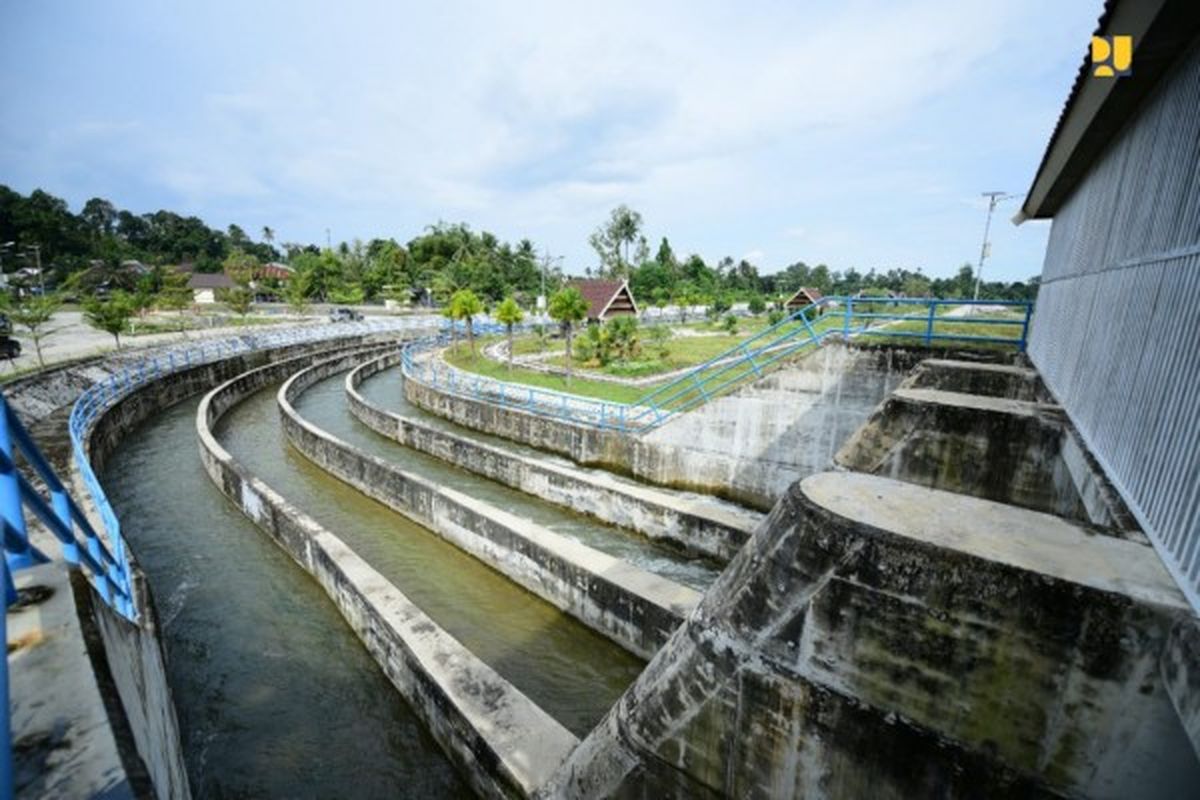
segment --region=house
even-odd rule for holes
[[[195,304],[211,304],[217,302],[217,296],[218,290],[231,288],[235,286],[235,282],[223,273],[192,273],[187,285],[193,292]]]
[[[1193,605],[1200,610],[1200,576],[1195,555],[1200,547],[1200,406],[1200,364],[1197,360],[1200,298],[1200,149],[1200,6],[1193,0],[1108,0],[1095,37],[1131,37],[1131,55],[1102,47],[1085,57],[1015,223],[1031,219],[1052,220],[1028,343],[1028,355],[1050,392],[1070,418]],[[1192,741],[1200,747],[1199,725]]]
[[[819,289],[801,287],[785,304],[785,309],[791,312],[797,311],[810,305],[814,305],[822,300],[823,296]]]
[[[602,322],[615,316],[638,315],[638,309],[627,281],[597,280],[573,280],[569,285],[579,290],[589,307],[587,316],[588,322]]]
[[[277,262],[269,262],[259,267],[256,273],[256,278],[260,280],[274,280],[282,282],[290,281],[294,274],[294,269],[287,265]]]

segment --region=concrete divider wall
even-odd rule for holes
[[[946,798],[1007,797],[1171,798],[1189,796],[1200,777],[1200,765],[1159,676],[1159,658],[1175,622],[1192,617],[1185,600],[1149,546],[1103,536],[1044,514],[864,474],[820,473],[795,484],[756,537],[740,552],[687,621],[571,757],[544,791],[544,797],[597,797]]]
[[[928,351],[917,348],[851,347],[829,343],[748,385],[675,418],[645,435],[624,434],[542,416],[452,393],[416,380],[405,380],[405,395],[412,404],[459,424],[565,456],[583,465],[601,467],[668,487],[713,495],[763,511],[769,511],[792,483],[806,475],[828,468],[838,447]]]
[[[636,654],[649,659],[699,601],[700,593],[593,549],[487,503],[405,471],[387,461],[362,452],[302,419],[292,406],[292,400],[311,385],[362,362],[363,356],[352,354],[323,361],[293,376],[280,391],[281,419],[290,442],[310,460],[357,489],[433,531],[552,604]]]
[[[747,540],[761,519],[757,513],[691,507],[686,497],[667,495],[653,489],[616,482],[609,477],[567,468],[484,443],[387,410],[368,401],[356,390],[364,380],[399,363],[402,354],[393,351],[356,368],[347,375],[346,391],[350,413],[369,428],[404,445],[532,495],[658,539],[667,540],[692,553],[728,561]]]
[[[91,618],[83,622],[98,635],[103,651],[90,653],[105,664],[135,748],[159,798],[186,798],[190,796],[173,699],[166,675],[166,658],[160,637],[157,610],[143,572],[137,565],[136,554],[130,551],[131,585],[141,615],[136,625],[111,611],[103,602],[90,602]],[[179,370],[135,388],[99,416],[85,438],[85,450],[95,471],[99,473],[108,457],[129,432],[156,413],[254,365],[291,357],[303,352],[328,352],[331,344],[318,342],[269,350],[249,351],[225,359]],[[72,458],[70,479],[74,496],[97,530],[101,530],[100,516]],[[79,382],[64,376],[61,382],[71,386]],[[101,365],[88,363],[86,369],[101,371]]]
[[[197,431],[202,461],[213,482],[261,529],[310,574],[316,578],[391,681],[430,728],[436,740],[463,771],[475,789],[485,797],[526,797],[541,785],[579,742],[573,735],[437,625],[394,586],[342,542],[260,480],[250,475],[216,440],[211,427],[230,408],[249,395],[311,363],[311,356],[258,368],[222,384],[203,399],[197,413]]]

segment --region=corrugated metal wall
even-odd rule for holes
[[[1030,357],[1152,539],[1192,603],[1200,610],[1200,47],[1193,47],[1096,164],[1054,219],[1029,344]]]

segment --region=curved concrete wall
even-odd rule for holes
[[[461,767],[475,789],[485,797],[524,797],[534,792],[578,743],[573,735],[437,625],[394,586],[342,542],[260,480],[249,474],[217,441],[210,428],[228,410],[250,394],[312,363],[311,356],[251,370],[219,386],[203,398],[197,413],[197,433],[204,467],[218,487],[292,558],[317,579],[390,680],[422,718],[445,751]]]
[[[601,467],[665,486],[709,494],[768,512],[794,481],[830,467],[834,453],[926,352],[916,349],[881,347],[848,347],[830,343],[753,383],[677,417],[643,436],[627,435],[550,418],[452,393],[416,380],[405,380],[405,396],[415,405],[464,426],[564,455],[581,464]]]
[[[121,714],[125,718],[111,723],[130,737],[140,763],[129,770],[135,773],[144,768],[159,798],[188,798],[190,793],[180,748],[178,726],[165,668],[165,654],[160,640],[156,607],[145,578],[136,561],[136,553],[130,551],[131,581],[141,615],[135,625],[92,597],[90,588],[80,597],[91,601],[79,606],[90,610],[90,619],[83,621],[86,635],[94,635],[101,647],[89,647],[99,682],[117,695],[110,699],[110,715]],[[230,358],[182,369],[134,389],[101,414],[85,437],[85,450],[96,472],[129,432],[159,411],[253,366],[305,353],[329,351],[328,342],[241,353]],[[82,364],[52,371],[53,384],[34,394],[46,406],[76,395],[89,384],[89,378],[102,379],[107,376],[103,362],[90,360]],[[70,477],[81,507],[99,531],[101,518],[86,490],[75,463],[71,458]]]
[[[762,519],[757,513],[731,509],[719,509],[689,503],[687,498],[631,483],[614,481],[610,476],[570,468],[497,447],[429,425],[373,405],[356,390],[364,380],[399,363],[402,354],[393,351],[356,368],[345,378],[349,412],[369,428],[402,444],[524,492],[657,539],[668,540],[692,553],[727,561],[739,550]]]
[[[290,402],[311,385],[362,362],[362,355],[350,354],[321,362],[293,376],[280,390],[279,401],[284,429],[290,442],[310,460],[360,491],[426,527],[504,575],[637,655],[648,658],[657,651],[700,599],[700,593],[574,541],[492,505],[403,470],[388,461],[364,453],[302,419]]]

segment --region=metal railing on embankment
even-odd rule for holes
[[[620,403],[491,378],[454,368],[420,352],[444,345],[444,339],[424,339],[405,345],[401,366],[405,377],[441,391],[576,424],[637,435],[655,429],[678,414],[688,411],[762,376],[781,361],[818,347],[832,337],[841,341],[904,340],[930,345],[936,342],[952,341],[970,345],[998,345],[1024,352],[1033,304],[1027,301],[951,300],[918,298],[830,297],[795,311],[778,322],[651,391],[632,403]],[[945,312],[960,307],[978,306],[1012,309],[1020,313],[1007,316],[951,316]],[[504,327],[486,323],[474,326],[478,336],[504,332]],[[1014,336],[987,335],[970,330],[970,326],[984,326],[982,330],[1013,331]]]
[[[0,512],[3,518],[6,606],[18,600],[13,571],[54,560],[30,541],[26,513],[31,512],[61,544],[61,558],[68,566],[84,570],[99,597],[118,614],[134,622],[139,618],[138,598],[132,587],[129,556],[118,519],[89,462],[86,443],[95,422],[109,408],[141,386],[175,372],[256,350],[276,348],[356,335],[435,329],[441,320],[423,317],[344,323],[254,333],[177,345],[122,365],[119,370],[82,392],[73,405],[68,424],[73,457],[100,518],[102,531],[97,531],[38,448],[4,397],[0,395]],[[7,658],[0,670],[0,697],[5,707],[0,722],[0,800],[12,797],[12,738],[9,717]],[[45,496],[18,467],[18,452],[30,471],[45,487]],[[7,641],[6,616],[0,626]]]

